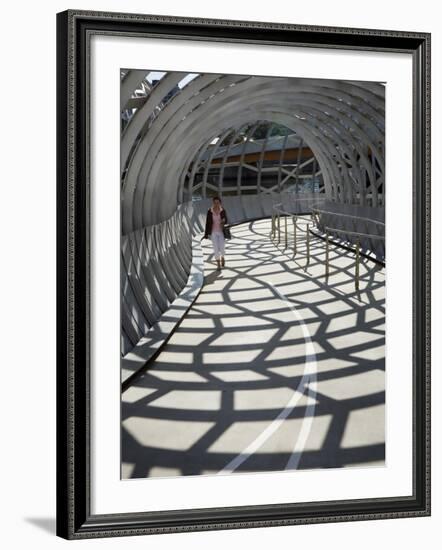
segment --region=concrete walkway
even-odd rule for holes
[[[122,396],[122,478],[129,478],[322,468],[382,465],[385,457],[384,296],[385,270],[362,258],[360,292],[354,293],[354,255],[340,248],[330,247],[330,276],[326,282],[324,275],[325,242],[314,236],[311,240],[311,262],[306,268],[305,236],[298,232],[297,255],[293,259],[293,243],[290,239],[286,250],[283,242],[278,246],[269,239],[270,220],[261,220],[232,227],[233,239],[227,243],[226,266],[220,273],[215,270],[210,241],[203,241],[206,262],[205,283],[199,296],[174,334],[148,369]]]

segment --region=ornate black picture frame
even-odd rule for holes
[[[57,14],[57,378],[57,535],[68,539],[166,533],[183,531],[223,529],[425,516],[430,514],[430,35],[426,33],[308,26],[290,24],[96,12],[70,10]],[[152,37],[181,40],[214,41],[403,53],[411,54],[413,59],[413,412],[413,496],[369,499],[260,505],[165,511],[92,515],[90,501],[90,420],[91,404],[90,381],[90,244],[89,225],[92,214],[89,204],[90,183],[89,166],[89,43],[93,35]]]

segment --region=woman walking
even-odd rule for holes
[[[214,197],[212,206],[207,213],[204,238],[211,238],[213,246],[215,258],[217,262],[217,270],[219,270],[226,265],[224,257],[225,249],[225,245],[224,228],[227,223],[227,217],[225,209],[221,206],[221,201],[219,197]]]

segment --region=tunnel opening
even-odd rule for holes
[[[293,195],[318,194],[324,192],[324,183],[321,169],[314,153],[301,135],[284,125],[268,120],[260,120],[253,123],[249,123],[238,128],[231,128],[212,139],[203,153],[196,156],[190,164],[185,179],[185,189],[184,200],[197,201],[215,196],[228,197],[266,194],[287,193]]]

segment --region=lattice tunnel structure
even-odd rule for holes
[[[136,370],[138,354],[144,362],[147,355],[137,351],[156,325],[184,293],[201,283],[197,276],[190,279],[196,256],[194,248],[195,238],[201,231],[210,198],[215,195],[222,197],[232,223],[271,216],[274,201],[296,205],[297,211],[304,211],[307,205],[321,198],[330,212],[350,212],[355,217],[383,221],[385,201],[385,86],[380,83],[241,75],[170,73],[123,69],[121,73],[121,118],[122,336],[121,351],[128,373]]]

